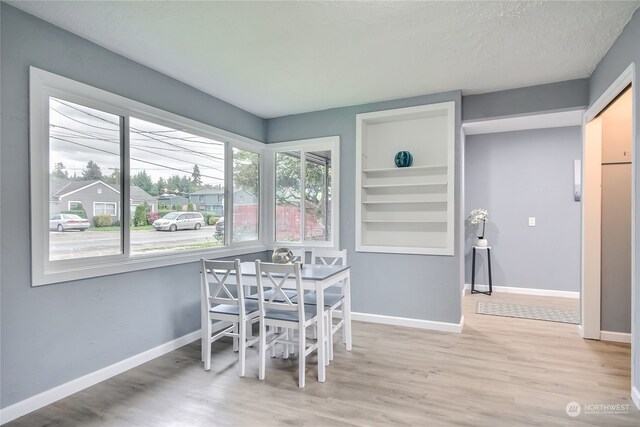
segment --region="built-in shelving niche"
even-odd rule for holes
[[[454,102],[441,103],[368,113],[357,115],[356,202],[356,250],[364,252],[453,255],[454,231],[454,135],[455,113]],[[409,150],[413,156],[413,166],[406,168],[396,168],[394,162],[395,153],[402,150]]]

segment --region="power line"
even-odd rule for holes
[[[65,136],[68,138],[78,138],[89,139],[107,142],[113,144],[120,145],[120,141],[115,141],[111,139],[102,138],[70,128],[62,126],[56,125],[51,125],[51,127],[64,129],[78,134],[81,136],[67,135],[63,133],[59,133],[59,135]],[[189,160],[178,159],[174,157],[163,154],[159,152],[151,151],[145,148],[138,147],[133,144],[129,144],[131,148],[159,156],[179,161],[190,164],[194,164],[194,162]],[[217,160],[224,161],[224,160],[212,155],[205,153],[201,153],[200,156],[208,157],[215,161]],[[224,172],[224,169],[217,168],[221,172]],[[213,165],[210,169],[216,169]],[[175,150],[165,149],[164,150],[173,151]]]
[[[89,113],[89,112],[76,107],[70,103],[54,98],[59,103],[84,114],[98,119],[105,122],[110,123],[109,121],[97,115]],[[148,131],[130,126],[130,129],[135,133],[142,134],[147,133],[152,133],[150,134],[160,133],[177,132],[188,133],[184,131],[171,129],[164,130]],[[213,142],[201,141],[196,141],[182,137],[170,137],[173,139],[183,140],[189,142],[210,145],[220,145],[225,143],[221,141],[209,140]],[[157,124],[133,117],[134,120],[138,120],[142,122],[153,124],[160,127],[166,127]],[[188,138],[196,138],[209,139],[204,137],[193,135]],[[56,110],[54,110],[66,117],[73,119]],[[99,127],[95,125],[85,124],[88,126]],[[88,106],[83,108],[89,108]],[[159,139],[158,142],[162,142]]]
[[[120,154],[111,152],[84,144],[79,143],[74,141],[67,140],[63,138],[52,136],[52,138],[65,142],[98,151],[117,156]],[[186,170],[177,168],[153,162],[131,157],[132,160],[138,161],[142,163],[149,164],[156,166],[162,167],[166,169],[182,172],[187,174],[191,174],[193,172]],[[209,178],[217,180],[223,180],[223,178],[219,178],[214,176],[201,174],[202,178],[203,177]]]
[[[145,131],[138,131],[134,128],[130,128],[134,134],[139,134],[139,135],[173,147],[181,148],[183,152],[187,152],[201,156],[206,156],[216,160],[224,161],[224,158],[218,156],[187,148],[181,145],[175,143],[171,143],[143,134]],[[109,129],[83,122],[73,118],[59,111],[52,107],[52,109],[62,116],[68,119],[87,126],[105,130],[115,131],[113,129]],[[62,128],[82,134],[80,131],[63,126],[52,124],[49,126]],[[195,143],[199,141],[184,140],[187,142]],[[87,114],[94,117],[99,118],[98,116],[94,116],[88,113]],[[182,138],[172,138],[174,139],[183,140]],[[218,143],[214,145],[221,145],[224,143]],[[139,143],[145,143],[141,139]],[[147,147],[151,149],[155,147]],[[90,137],[94,138],[96,137],[92,136]]]

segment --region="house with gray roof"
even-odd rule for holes
[[[87,214],[87,218],[93,225],[95,215],[110,215],[114,224],[120,223],[121,218],[120,214],[121,197],[119,186],[112,186],[100,180],[80,181],[70,180],[50,179],[49,216],[69,210],[77,210],[82,206]],[[137,206],[146,202],[152,212],[157,210],[158,200],[137,186],[130,186],[130,205],[133,212]]]

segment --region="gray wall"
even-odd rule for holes
[[[460,196],[461,163],[459,146],[460,110],[461,97],[458,91],[357,106],[347,107],[284,117],[268,120],[267,139],[269,143],[335,135],[341,137],[340,170],[341,189],[340,200],[340,247],[348,250],[348,258],[352,268],[352,307],[354,311],[454,323],[458,323],[461,317],[460,302],[461,267],[462,259],[460,251],[456,246],[455,256],[427,256],[355,252],[355,136],[356,114],[389,109],[449,101],[456,101],[456,150],[455,189],[456,199]],[[457,243],[460,230],[456,220],[455,239]],[[456,203],[455,216],[459,215],[460,203]]]
[[[596,68],[589,80],[589,96],[590,104],[594,103],[615,80],[632,62],[636,62],[636,76],[638,76],[640,63],[640,18],[640,10],[636,10],[632,18],[616,41]],[[636,251],[635,268],[635,284],[633,306],[636,314],[633,327],[635,335],[632,345],[632,354],[633,372],[632,385],[640,391],[640,268],[637,257],[640,252],[640,168],[636,167],[636,174],[633,178],[636,186],[635,201],[635,222],[636,226],[632,244]],[[640,109],[637,104],[640,99],[640,81],[636,80],[634,91],[636,101],[635,122],[635,133],[637,139],[640,135]],[[633,162],[638,166],[640,159],[640,148],[636,139]]]
[[[494,285],[564,291],[580,291],[580,238],[581,205],[573,198],[574,160],[581,159],[582,141],[581,127],[571,127],[531,130],[467,136],[465,143],[465,214],[476,208],[486,208],[489,213],[489,221],[486,226],[486,237],[492,247],[492,273]],[[471,247],[476,241],[476,229],[469,224],[466,228],[466,283],[471,283]],[[479,252],[476,261],[476,283],[487,284],[486,252]],[[536,217],[536,227],[528,227],[528,217]]]
[[[200,328],[199,267],[194,263],[34,288],[30,287],[28,109],[28,67],[32,65],[175,113],[255,139],[263,140],[265,127],[262,119],[187,86],[2,3],[1,8],[1,152],[0,171],[3,184],[0,202],[2,206],[0,265],[1,318],[0,341],[1,408],[182,336]],[[255,253],[245,258],[251,260],[264,255]]]
[[[476,95],[464,96],[462,109],[463,121],[469,121],[516,115],[524,115],[548,111],[572,110],[588,105],[588,79],[574,80],[489,93]]]

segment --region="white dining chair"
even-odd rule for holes
[[[245,300],[240,260],[230,261],[215,261],[202,259],[201,281],[202,299],[202,323],[201,328],[202,356],[205,370],[210,370],[211,364],[211,347],[214,342],[224,336],[234,337],[234,351],[239,351],[240,377],[245,376],[246,356],[246,349],[258,341],[258,337],[250,337],[250,326],[253,320],[259,317],[259,309],[257,301]],[[229,322],[230,326],[223,326],[223,330],[215,331],[213,323],[214,320]]]
[[[318,345],[324,345],[324,340],[320,339],[314,343],[307,345],[306,328],[315,325],[318,320],[315,306],[296,302],[283,291],[286,282],[294,279],[297,293],[302,294],[300,263],[286,264],[263,263],[256,260],[256,279],[258,287],[260,319],[259,363],[259,379],[264,380],[266,373],[266,361],[267,351],[279,343],[284,345],[283,353],[288,354],[290,344],[297,344],[298,348],[299,380],[299,388],[305,388],[305,361],[307,356],[318,349]],[[266,298],[264,293],[268,290],[272,290],[271,297]],[[298,330],[297,342],[294,338],[293,330]],[[284,332],[278,331],[284,328]],[[268,329],[271,334],[267,335]]]
[[[324,297],[324,303],[325,307],[328,311],[327,316],[327,331],[329,331],[329,338],[327,341],[327,351],[328,357],[326,362],[333,361],[333,350],[334,334],[344,326],[344,322],[341,318],[334,326],[333,321],[334,313],[339,307],[341,308],[344,300],[344,296],[342,290],[342,285],[335,287],[340,289],[340,293],[331,293],[325,292]],[[347,265],[347,250],[334,250],[322,248],[312,248],[311,260],[312,264],[329,265]],[[315,292],[311,292],[304,295],[304,300],[305,304],[310,304],[315,305],[317,300],[317,296]]]
[[[299,261],[304,264],[306,261],[306,251],[303,249],[292,249],[291,251],[293,255],[293,262]],[[284,292],[288,298],[295,298],[297,294],[296,290],[292,289],[285,289]],[[254,293],[246,297],[249,300],[258,300],[258,293]],[[265,298],[270,298],[274,290],[266,290],[265,293]],[[276,300],[280,302],[285,301],[280,297],[278,295]]]

